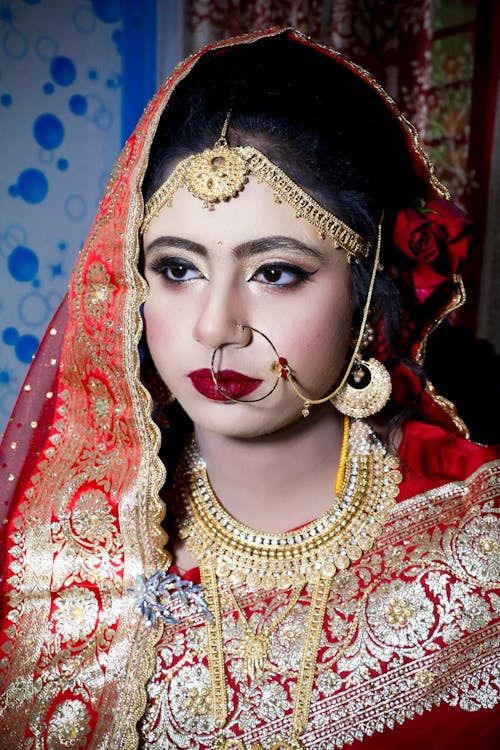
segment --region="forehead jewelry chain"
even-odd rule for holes
[[[228,114],[219,137],[213,146],[187,157],[178,163],[172,172],[146,203],[141,228],[142,233],[147,231],[151,222],[165,206],[172,207],[175,194],[180,188],[186,188],[208,208],[237,196],[244,188],[251,174],[260,182],[269,185],[277,202],[283,202],[291,206],[297,218],[304,218],[313,226],[322,239],[328,237],[346,252],[348,260],[356,262],[368,256],[369,243],[352,228],[320,204],[259,150],[251,146],[230,146],[227,140]]]

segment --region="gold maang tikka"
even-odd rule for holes
[[[254,175],[259,182],[267,184],[273,191],[276,201],[288,203],[294,211],[297,218],[304,218],[314,226],[321,238],[329,238],[346,251],[348,260],[356,262],[368,256],[369,243],[340,219],[323,207],[259,150],[251,146],[230,147],[227,140],[228,114],[219,137],[213,146],[180,161],[166,180],[150,198],[145,206],[141,232],[145,232],[153,219],[165,205],[172,207],[174,194],[184,186],[207,207],[237,196],[248,181],[250,175]]]

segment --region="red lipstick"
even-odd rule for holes
[[[259,379],[255,379],[233,370],[227,369],[216,373],[217,379],[223,389],[233,398],[242,398],[257,389],[263,381]],[[201,369],[191,372],[188,376],[196,390],[204,396],[215,401],[231,401],[225,395],[218,390],[213,380],[210,369]]]

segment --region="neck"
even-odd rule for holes
[[[279,432],[257,438],[245,439],[222,436],[197,427],[196,438],[202,455],[206,463],[211,484],[220,502],[234,518],[256,530],[271,533],[279,533],[301,526],[322,514],[332,503],[343,435],[343,418],[330,405],[313,410],[310,416]]]

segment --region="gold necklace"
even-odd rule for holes
[[[322,629],[332,581],[337,570],[345,569],[371,547],[389,519],[401,479],[398,458],[389,453],[365,422],[355,421],[350,427],[343,485],[329,509],[316,520],[295,531],[279,534],[257,532],[238,522],[223,509],[210,485],[205,465],[193,440],[185,451],[175,478],[174,488],[183,500],[185,515],[179,524],[179,533],[189,550],[200,561],[200,572],[207,606],[213,618],[207,623],[209,664],[214,722],[221,729],[225,726],[228,714],[220,586],[228,590],[241,617],[246,632],[242,643],[242,656],[247,659],[247,669],[254,673],[265,665],[269,635],[289,614],[297,602],[304,585],[311,585],[312,591],[293,712],[291,739],[273,738],[273,748],[295,750],[302,747],[299,738],[306,729]],[[291,597],[291,603],[263,635],[266,640],[258,640],[257,633],[251,629],[230,588],[244,583],[251,589],[284,590],[296,585],[298,591]],[[240,741],[222,736],[217,747],[238,750],[258,750],[259,745],[247,749]]]
[[[266,590],[285,589],[306,583],[314,583],[319,577],[330,577],[340,570],[348,568],[351,563],[372,547],[388,519],[398,493],[398,484],[401,480],[398,459],[387,452],[369,427],[363,422],[356,421],[351,424],[344,480],[341,490],[328,510],[314,521],[294,531],[278,534],[258,532],[237,521],[222,507],[210,485],[205,464],[193,441],[186,451],[178,473],[177,489],[182,496],[186,513],[179,527],[179,534],[197,560],[209,559],[219,578],[228,580],[234,586],[246,583],[251,590],[262,587]]]

